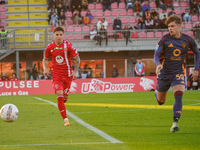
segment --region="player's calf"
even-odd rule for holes
[[[165,103],[165,100],[162,100],[158,98],[158,94],[157,89],[154,93],[156,99],[158,104],[161,105]]]

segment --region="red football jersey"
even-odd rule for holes
[[[71,76],[72,72],[72,62],[71,64],[72,58],[77,57],[78,53],[77,51],[71,43],[65,40],[63,40],[62,44],[58,45],[55,44],[55,41],[49,44],[46,49],[44,56],[45,57],[47,58],[52,57],[52,64],[51,69],[52,75],[64,75]]]
[[[16,77],[10,79],[11,81],[15,81],[20,80]]]

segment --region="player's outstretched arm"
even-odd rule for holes
[[[73,78],[73,80],[77,79],[77,73],[80,63],[80,58],[78,54],[77,56],[72,59],[76,59],[75,60],[74,70],[72,74]]]
[[[48,59],[44,57],[43,60],[43,74],[49,76],[50,78],[50,74],[49,71],[47,67],[48,61]]]

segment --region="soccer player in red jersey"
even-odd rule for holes
[[[48,75],[49,77],[49,71],[47,67],[48,60],[51,56],[52,58],[52,63],[51,70],[53,85],[55,92],[57,96],[57,102],[58,108],[62,117],[64,119],[64,123],[65,127],[70,125],[69,121],[67,117],[66,110],[64,103],[65,102],[67,101],[69,95],[69,91],[71,84],[72,80],[75,80],[77,77],[77,71],[79,67],[80,61],[79,53],[77,51],[71,43],[65,40],[63,40],[64,33],[64,29],[61,27],[56,27],[54,30],[54,37],[55,41],[49,44],[46,49],[43,60],[43,65],[44,75]],[[72,59],[76,59],[75,60],[74,70],[72,70]]]
[[[12,73],[12,78],[9,80],[14,81],[20,80],[16,77],[16,74],[14,73]]]
[[[173,108],[173,124],[170,130],[172,132],[180,131],[179,130],[180,128],[178,124],[178,120],[180,119],[182,111],[182,97],[185,90],[185,65],[187,52],[190,48],[194,53],[195,67],[192,77],[194,82],[198,79],[199,69],[199,63],[200,59],[199,50],[195,41],[189,36],[185,34],[180,32],[181,24],[181,19],[178,15],[174,14],[167,19],[165,23],[168,27],[169,33],[163,36],[159,42],[157,46],[155,51],[154,60],[157,65],[156,71],[157,77],[157,85],[155,94],[157,102],[160,105],[164,104],[166,100],[167,92],[171,85],[175,100]]]

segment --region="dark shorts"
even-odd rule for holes
[[[174,87],[173,86],[181,84],[182,85],[186,86],[185,81],[185,75],[183,74],[166,75],[162,75],[160,74],[157,79],[157,83],[156,90],[160,92],[165,92],[169,90],[170,86]]]

